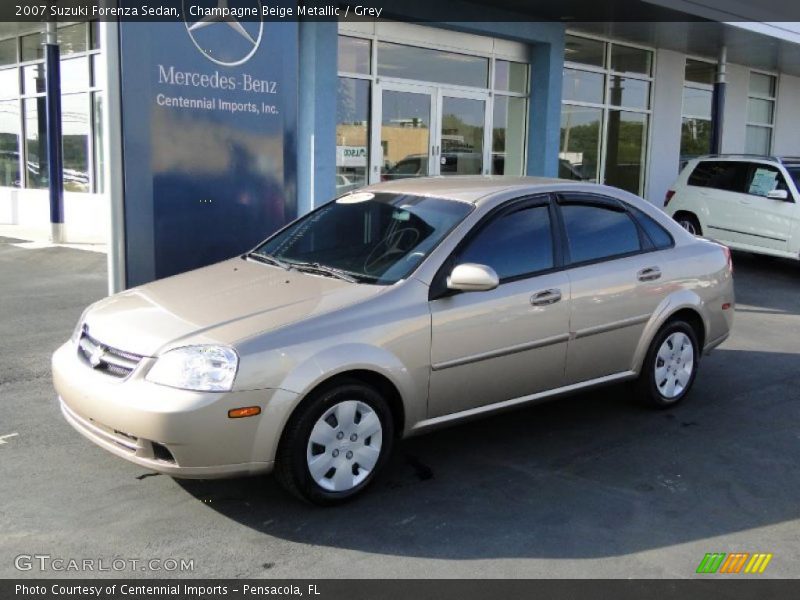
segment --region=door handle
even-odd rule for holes
[[[533,294],[530,300],[531,304],[535,306],[541,306],[553,304],[561,300],[562,297],[560,289],[547,289]]]
[[[661,276],[661,272],[659,268],[654,266],[642,269],[637,273],[637,277],[639,281],[653,281],[659,279]]]

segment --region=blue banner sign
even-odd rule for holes
[[[126,282],[128,287],[216,262],[246,251],[286,222],[296,217],[296,162],[298,23],[243,20],[214,11],[194,18],[184,11],[185,18],[169,22],[120,22],[120,43],[126,258]],[[222,3],[230,7],[262,6],[258,0],[207,0],[209,8]],[[193,5],[204,5],[200,0],[192,0]]]

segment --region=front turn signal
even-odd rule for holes
[[[228,411],[228,418],[241,418],[255,416],[261,414],[261,408],[257,406],[252,406],[250,407],[245,407],[232,409]]]

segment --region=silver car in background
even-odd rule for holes
[[[730,253],[726,247],[690,235],[657,208],[625,191],[594,184],[535,178],[452,177],[396,180],[342,196],[293,222],[251,252],[211,266],[128,290],[95,303],[82,316],[72,338],[53,355],[54,382],[66,420],[97,445],[142,466],[178,477],[209,478],[273,472],[297,496],[322,505],[352,498],[370,484],[386,463],[394,440],[466,419],[613,382],[629,380],[642,402],[660,408],[673,406],[689,394],[701,356],[726,339],[732,326],[734,296]]]

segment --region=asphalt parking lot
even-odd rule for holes
[[[775,555],[763,577],[797,577],[800,554],[800,287],[800,265],[743,254],[735,254],[737,311],[734,335],[702,364],[693,392],[683,405],[668,412],[652,412],[632,404],[624,387],[614,387],[508,413],[400,443],[387,475],[364,498],[338,509],[321,509],[303,505],[284,493],[272,478],[183,482],[149,472],[106,453],[76,433],[60,417],[50,380],[49,354],[68,337],[84,306],[105,294],[105,255],[64,248],[23,249],[0,237],[0,577],[84,576],[88,573],[15,570],[15,556],[41,554],[69,559],[192,559],[195,577],[691,577],[706,552],[769,552]],[[174,573],[133,570],[99,575],[123,577],[178,575]]]

